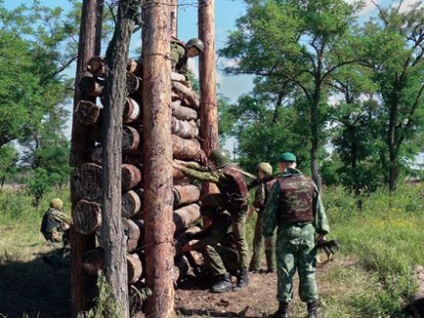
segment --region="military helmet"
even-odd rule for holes
[[[204,49],[204,44],[200,39],[196,38],[193,38],[189,40],[186,45],[187,48],[194,47],[200,52],[198,53],[202,53]]]
[[[219,149],[214,149],[209,156],[209,160],[213,162],[215,164],[216,168],[221,168],[226,166],[232,163],[229,153],[225,150],[221,148],[217,148]]]
[[[63,206],[63,202],[62,200],[58,198],[53,198],[55,199],[52,199],[50,203],[50,207],[58,210],[62,210]]]
[[[293,153],[289,152],[284,152],[286,153],[281,154],[278,160],[280,162],[296,162],[296,157]]]
[[[273,170],[271,165],[269,163],[265,162],[262,162],[258,164],[256,168],[256,171],[262,171],[266,176],[272,175]]]

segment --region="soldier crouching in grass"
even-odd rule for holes
[[[226,211],[220,208],[201,206],[201,215],[207,217],[212,221],[209,225],[201,231],[193,234],[186,234],[185,241],[199,240],[190,246],[189,242],[181,247],[181,252],[186,253],[195,250],[202,253],[205,261],[204,271],[210,275],[212,285],[210,291],[214,293],[221,293],[232,290],[232,286],[230,272],[236,273],[238,269],[238,253],[234,243],[232,232],[232,224],[231,215]]]
[[[277,318],[288,318],[288,307],[293,295],[293,277],[298,271],[299,279],[299,294],[302,301],[307,303],[308,318],[318,318],[318,295],[316,279],[316,255],[317,251],[316,244],[325,241],[325,235],[329,233],[329,226],[317,187],[311,178],[303,175],[296,167],[296,155],[286,152],[279,157],[279,170],[281,174],[272,188],[271,195],[263,214],[263,235],[270,238],[277,227],[276,255],[277,263],[277,277],[278,283],[277,298],[279,302],[279,309],[272,317]]]
[[[49,245],[53,245],[59,243],[63,244],[62,248],[51,255],[43,257],[43,261],[47,264],[55,268],[59,268],[65,266],[69,263],[70,249],[69,245],[70,239],[70,231],[71,219],[66,214],[62,212],[63,208],[63,200],[56,198],[51,200],[48,210],[44,213],[40,231],[43,235]]]

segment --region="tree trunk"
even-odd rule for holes
[[[170,50],[169,15],[170,0],[164,0],[160,2],[151,2],[145,9],[144,16],[145,26],[143,30],[143,64],[144,69],[143,80],[143,97],[144,177],[145,230],[146,262],[145,278],[147,287],[152,290],[152,295],[146,301],[146,316],[154,318],[164,318],[175,317],[174,306],[174,291],[172,270],[174,266],[173,261],[173,243],[174,225],[172,219],[173,212],[172,195],[172,150],[170,121],[171,123],[171,65],[168,57]]]
[[[95,98],[86,95],[80,91],[78,84],[82,77],[89,59],[100,54],[102,13],[103,11],[103,1],[97,0],[83,0],[82,4],[82,8],[77,61],[74,100],[74,111],[79,103],[82,99],[95,103]],[[95,248],[95,235],[85,235],[78,233],[71,227],[71,281],[72,303],[72,316],[75,317],[81,312],[87,311],[92,305],[92,301],[95,295],[96,287],[96,275],[90,275],[84,271],[81,265],[83,256],[87,251]],[[87,136],[90,128],[78,121],[75,112],[74,112],[72,124],[71,150],[70,165],[74,167],[88,161],[89,149],[95,145]],[[74,211],[76,203],[75,197],[71,181],[71,189],[72,211]]]
[[[99,204],[95,202],[91,202],[86,200],[81,200],[77,202],[77,203],[72,216],[73,222],[75,229],[78,233],[85,234],[92,234],[101,226],[102,222],[102,210]]]
[[[118,5],[117,22],[113,36],[106,53],[106,60],[108,72],[106,79],[106,84],[104,100],[103,143],[103,181],[104,185],[103,206],[103,216],[102,233],[105,256],[105,272],[106,280],[111,288],[113,300],[108,306],[107,311],[114,315],[125,318],[130,316],[129,309],[127,262],[126,258],[127,244],[124,233],[121,215],[121,184],[127,184],[127,180],[132,180],[134,169],[127,169],[122,163],[122,157],[121,150],[122,146],[123,110],[126,99],[126,72],[130,40],[135,26],[134,19],[137,12],[133,5],[133,1],[127,0],[120,0]],[[122,171],[130,172],[130,177],[122,175],[122,183],[121,176]]]
[[[177,37],[178,33],[178,27],[177,29],[178,23],[178,0],[170,0],[170,4],[169,17],[170,20],[169,24],[170,28],[170,32],[171,36]]]
[[[179,137],[175,135],[171,135],[172,145],[172,149],[174,158],[181,159],[193,159],[197,161],[201,161],[204,156],[204,152],[202,150],[199,142],[195,139],[186,139]]]
[[[198,186],[189,184],[190,185],[174,185],[173,189],[174,199],[174,206],[180,206],[192,203],[199,201],[200,197],[200,189]]]
[[[178,119],[183,120],[196,120],[198,117],[197,111],[191,108],[181,105],[181,100],[177,99],[171,103],[172,113],[173,116]]]
[[[122,206],[121,211],[122,217],[127,218],[142,218],[143,216],[144,196],[144,192],[142,188],[138,188],[129,191],[124,194],[122,198]]]
[[[200,95],[201,104],[200,107],[200,136],[202,143],[201,147],[204,152],[206,157],[210,156],[211,151],[219,147],[218,128],[218,108],[216,90],[216,61],[215,38],[215,0],[198,0],[198,28],[199,38],[203,41],[205,46],[204,51],[199,58],[199,73]],[[202,195],[212,193],[218,192],[216,185],[212,183],[203,183]],[[205,218],[204,225],[208,225],[208,218]]]
[[[197,203],[182,207],[174,211],[173,216],[174,221],[177,233],[180,232],[184,231],[186,229],[196,221],[200,218],[200,207]]]

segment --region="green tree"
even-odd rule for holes
[[[310,129],[308,134],[312,175],[319,186],[321,185],[321,177],[318,170],[318,159],[321,147],[326,143],[325,128],[328,107],[327,102],[328,84],[336,70],[344,65],[355,62],[351,54],[347,54],[350,26],[356,19],[355,15],[360,6],[356,4],[350,5],[340,0],[288,1],[266,0],[249,0],[246,15],[237,20],[237,30],[230,34],[228,45],[221,52],[225,57],[236,59],[238,63],[234,66],[226,69],[229,74],[254,74],[256,83],[265,82],[272,83],[270,89],[283,88],[282,92],[286,93],[287,87],[303,94],[308,107],[308,118],[304,118]],[[279,91],[273,91],[278,95]]]
[[[5,145],[7,146],[0,147],[0,182],[1,186],[3,186],[5,182],[6,178],[7,178],[14,174],[16,170],[16,164],[18,160],[18,154],[16,150],[13,146],[9,145]]]
[[[415,157],[421,150],[417,145],[423,141],[422,125],[424,118],[424,84],[422,80],[424,76],[424,31],[423,27],[424,19],[424,5],[418,1],[405,12],[401,2],[398,7],[383,8],[378,6],[378,16],[364,25],[364,36],[367,42],[366,63],[372,70],[372,78],[379,87],[377,96],[378,106],[379,122],[382,128],[382,138],[386,146],[386,152],[381,154],[382,166],[386,171],[388,188],[393,191],[396,187],[397,180],[402,170],[406,169],[406,159]]]

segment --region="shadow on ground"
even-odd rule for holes
[[[59,317],[64,318],[71,317],[70,267],[65,261],[64,266],[53,266],[46,263],[43,259],[58,261],[56,260],[62,256],[57,254],[58,250],[54,249],[48,252],[37,254],[36,258],[27,262],[21,262],[14,260],[9,260],[6,252],[0,264],[0,316],[11,318],[34,317],[38,318],[51,317]]]

